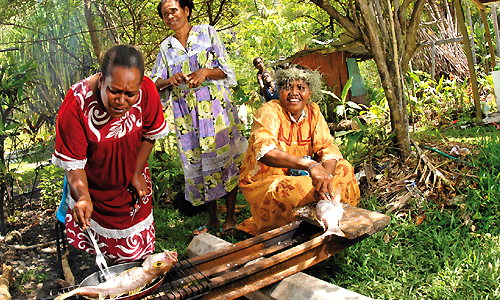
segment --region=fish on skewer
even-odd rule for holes
[[[165,250],[164,252],[148,256],[140,267],[133,268],[122,272],[116,275],[111,279],[94,286],[79,287],[67,293],[59,295],[55,300],[62,300],[70,297],[74,295],[81,295],[94,298],[101,300],[108,296],[113,299],[125,294],[131,295],[136,294],[158,277],[168,272],[174,263],[177,262],[177,252]]]
[[[338,236],[345,237],[345,235],[340,228],[340,221],[343,217],[344,211],[343,207],[340,201],[341,198],[340,193],[340,189],[338,189],[335,194],[332,200],[329,194],[327,194],[328,200],[321,200],[317,203],[315,211],[315,215],[319,222],[323,227],[325,231],[325,236],[334,234]]]

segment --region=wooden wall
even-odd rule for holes
[[[317,69],[323,76],[326,81],[327,86],[338,96],[340,97],[343,88],[349,77],[346,59],[351,57],[351,53],[341,51],[339,52],[334,52],[323,55],[319,53],[312,53],[306,56],[298,58],[292,63],[306,66],[313,70]],[[351,101],[351,94],[349,91],[348,98]]]

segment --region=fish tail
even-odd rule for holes
[[[345,235],[342,231],[339,226],[333,226],[333,228],[329,228],[328,231],[332,232],[331,233],[341,237],[345,237]]]
[[[61,300],[66,299],[70,297],[79,293],[80,292],[79,288],[77,288],[71,291],[60,295],[55,298],[54,300]]]

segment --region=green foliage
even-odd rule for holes
[[[442,76],[438,82],[431,79],[429,74],[422,71],[415,71],[413,72],[408,72],[410,81],[410,86],[413,87],[413,92],[409,94],[410,118],[414,124],[419,121],[426,124],[439,125],[449,123],[454,120],[463,119],[468,119],[472,116],[470,112],[473,110],[472,104],[467,94],[468,85],[466,81],[462,82],[456,78],[446,79]]]
[[[39,267],[34,269],[29,269],[19,274],[20,280],[20,285],[19,287],[23,289],[23,284],[31,282],[40,283],[50,279],[49,273],[40,271],[44,268],[43,267]]]
[[[25,128],[23,127],[27,118],[24,110],[25,104],[30,98],[32,87],[38,81],[35,73],[37,66],[35,60],[22,61],[18,61],[12,53],[7,53],[6,59],[1,61],[0,70],[0,212],[4,205],[4,197],[8,191],[8,187],[12,185],[13,181],[21,177],[9,164],[15,160],[20,160],[25,155],[24,151],[32,147],[34,139],[32,134],[36,134],[39,129],[33,128],[27,129],[28,136],[28,140],[22,140],[20,134]],[[2,218],[0,225],[3,234],[5,230]],[[7,144],[11,148],[6,148]],[[30,121],[31,124],[35,123]]]
[[[153,152],[148,161],[153,185],[153,203],[155,207],[158,207],[160,203],[160,199],[164,198],[164,196],[170,197],[177,191],[181,190],[181,189],[184,184],[184,175],[181,161],[178,154],[176,145],[172,145],[172,147],[165,149],[165,152],[157,150]],[[175,140],[174,134],[171,134],[165,138]],[[159,141],[159,143],[163,143],[164,139]]]
[[[352,101],[347,101],[348,93],[352,85],[352,76],[346,83],[342,91],[340,99],[335,93],[329,91],[323,90],[321,92],[326,95],[330,96],[323,100],[318,103],[326,120],[329,121],[333,121],[341,119],[347,120],[348,116],[351,117],[360,115],[361,111],[365,110],[367,108]],[[332,111],[336,115],[332,118]]]
[[[244,87],[245,94],[255,97],[251,92],[256,92],[258,88],[256,77],[256,70],[252,63],[253,58],[259,56],[263,58],[266,69],[271,70],[270,64],[277,61],[282,57],[287,57],[302,49],[306,46],[311,47],[318,46],[311,39],[316,38],[323,40],[320,36],[327,35],[329,39],[331,33],[323,24],[329,24],[329,19],[314,4],[305,2],[298,3],[294,1],[279,1],[241,1],[239,5],[241,10],[236,19],[240,25],[234,28],[235,35],[231,40],[225,39],[226,46],[238,79],[243,79],[249,84]]]
[[[62,194],[64,173],[64,169],[59,168],[52,165],[48,165],[50,166],[45,167],[40,170],[39,179],[39,187],[41,191],[43,202],[44,207],[49,208],[53,208],[61,202]]]

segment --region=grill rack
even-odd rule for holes
[[[176,263],[166,275],[161,286],[159,288],[154,295],[150,295],[145,299],[178,300],[195,299],[209,293],[211,289],[212,284],[209,278],[205,276],[202,272],[187,259],[183,255],[179,254],[183,260]]]
[[[142,299],[181,300],[196,299],[210,292],[212,284],[209,278],[202,273],[186,258],[182,255],[178,254],[183,260],[174,264],[171,269],[166,275],[157,291]],[[79,286],[73,286],[51,290],[48,297],[40,300],[46,300],[53,299],[59,295],[71,291]],[[68,300],[82,299],[84,297],[78,296],[71,296]],[[122,297],[116,299],[121,299]]]

